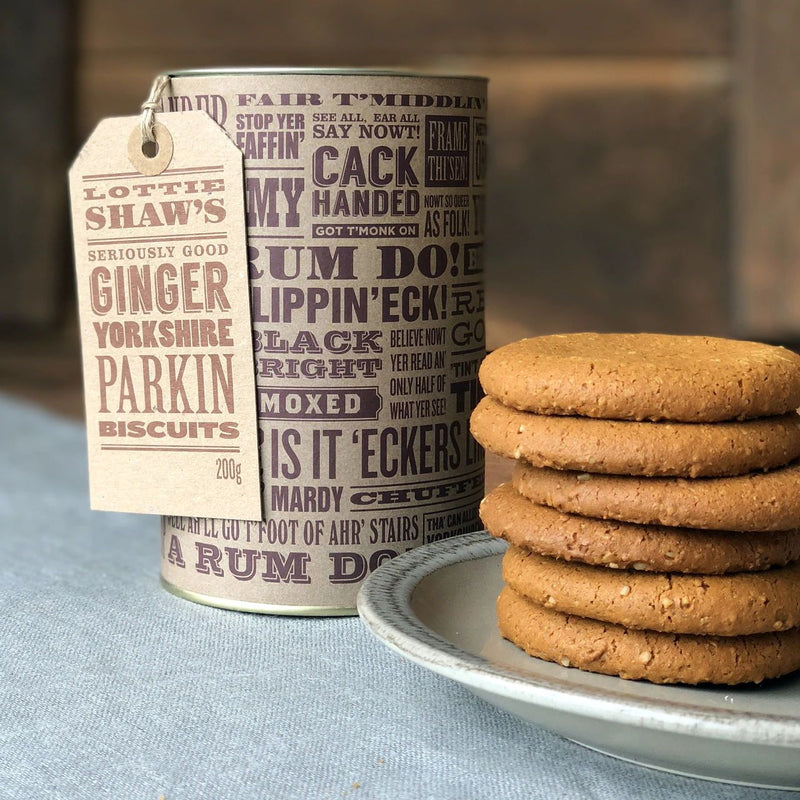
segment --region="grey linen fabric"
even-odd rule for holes
[[[785,793],[715,785],[640,768],[594,753],[495,709],[458,686],[398,657],[372,638],[357,619],[301,619],[242,614],[195,605],[167,594],[158,586],[158,521],[152,517],[91,512],[88,507],[84,428],[0,397],[0,593],[0,798],[221,800],[251,798],[449,799],[494,798],[613,800],[629,797],[685,800],[692,797],[785,798]]]

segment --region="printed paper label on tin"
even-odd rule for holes
[[[485,83],[481,80],[375,75],[174,75],[162,102],[171,111],[206,108],[243,152],[264,511],[262,522],[202,518],[200,514],[167,517],[163,522],[162,576],[179,589],[233,602],[322,607],[353,607],[359,584],[382,562],[419,545],[481,527],[476,510],[483,493],[483,453],[469,434],[469,414],[478,396],[477,369],[484,354],[483,235],[487,124]]]
[[[469,415],[478,395],[477,370],[484,353],[483,302],[483,222],[487,132],[485,83],[478,80],[403,76],[274,74],[173,76],[163,101],[168,110],[207,109],[243,152],[264,514],[262,522],[202,518],[200,514],[166,517],[163,524],[162,576],[178,589],[235,602],[292,606],[353,607],[359,584],[383,562],[416,546],[481,527],[476,510],[483,493],[483,453],[469,434]]]
[[[69,172],[83,359],[91,503],[98,510],[167,514],[193,514],[260,520],[262,508],[246,241],[242,153],[207,113],[195,112],[158,114],[155,146],[143,152],[139,117],[105,119],[95,129]]]

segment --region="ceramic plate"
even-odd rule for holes
[[[582,672],[530,657],[500,637],[496,627],[494,602],[502,586],[500,562],[506,545],[481,531],[417,548],[383,565],[363,584],[357,604],[363,621],[377,638],[410,660],[458,682],[496,706],[593,749],[651,767],[697,777],[766,787],[800,790],[800,677],[790,677],[756,686],[726,688],[668,687]]]

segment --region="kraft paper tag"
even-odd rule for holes
[[[159,113],[154,130],[156,145],[143,148],[139,117],[105,119],[95,129],[69,172],[82,344],[92,509],[259,520],[262,515],[241,152],[205,112]]]

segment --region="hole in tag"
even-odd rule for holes
[[[174,145],[171,133],[164,124],[156,122],[153,127],[153,134],[155,141],[149,142],[143,140],[141,129],[138,125],[132,130],[128,142],[128,157],[133,167],[142,174],[148,176],[159,175],[167,169],[173,157]]]
[[[142,143],[141,151],[144,156],[151,159],[156,157],[159,151],[159,147],[158,142],[154,141],[147,141]]]

